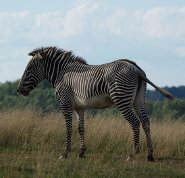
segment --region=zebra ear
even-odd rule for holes
[[[43,58],[39,52],[38,54],[36,54],[37,59],[42,60]]]
[[[47,56],[48,52],[52,52],[53,50],[53,48],[49,48],[45,50],[44,51],[39,53],[39,56],[43,59]]]
[[[38,53],[38,57],[44,59],[46,56],[48,52],[48,50],[46,50],[40,53]]]
[[[44,58],[46,55],[47,51],[46,50],[44,51],[39,53],[34,51],[35,52],[30,52],[28,55],[33,57],[36,56],[39,58]]]
[[[43,59],[45,58],[46,54],[45,52],[41,52],[43,53],[39,53],[38,56]]]
[[[32,52],[28,53],[28,55],[33,57],[37,54],[35,52]]]

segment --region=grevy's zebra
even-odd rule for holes
[[[32,51],[29,55],[33,56],[27,66],[17,89],[18,92],[25,96],[29,95],[29,92],[40,82],[46,78],[55,89],[56,93],[56,97],[60,103],[62,112],[66,120],[66,149],[64,153],[61,157],[67,158],[69,152],[71,148],[72,118],[72,112],[75,111],[79,120],[78,127],[81,144],[79,157],[84,158],[85,147],[84,138],[84,110],[87,108],[103,108],[116,105],[126,119],[131,125],[133,132],[134,150],[132,154],[139,153],[139,143],[140,121],[141,123],[146,135],[148,151],[148,161],[154,161],[153,155],[153,151],[150,134],[150,123],[147,114],[146,115],[145,102],[146,82],[150,84],[162,93],[166,97],[172,100],[174,97],[166,91],[153,84],[146,76],[143,70],[130,60],[119,60],[109,63],[101,65],[88,65],[81,57],[75,57],[72,53],[53,47],[48,47],[44,48],[39,48]],[[133,110],[133,107],[139,117],[139,119],[137,118]]]

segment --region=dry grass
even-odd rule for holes
[[[76,157],[79,151],[79,145],[80,145],[76,118],[73,122],[72,150],[67,160],[58,160],[58,158],[64,149],[65,145],[65,123],[63,117],[57,113],[52,113],[45,115],[40,112],[26,110],[22,111],[16,110],[17,111],[0,113],[0,176],[11,177],[30,177],[34,176],[39,177],[43,177],[47,176],[52,177],[60,176],[67,177],[73,176],[80,177],[94,177],[98,176],[109,177],[126,177],[130,176],[135,177],[155,176],[159,177],[163,175],[167,177],[171,175],[176,176],[185,175],[185,162],[185,123],[181,121],[173,121],[151,122],[151,129],[152,137],[154,148],[154,156],[156,159],[156,163],[146,163],[145,160],[147,155],[146,142],[144,133],[141,130],[141,137],[140,141],[141,145],[141,154],[132,162],[125,162],[125,160],[132,150],[132,132],[128,123],[123,118],[102,118],[99,116],[85,120],[85,135],[87,147],[86,158],[85,160],[77,160]]]

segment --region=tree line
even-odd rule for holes
[[[28,107],[30,108],[40,109],[44,112],[50,112],[59,109],[59,105],[55,97],[54,89],[50,85],[46,80],[40,83],[26,98],[18,95],[16,90],[18,83],[18,79],[17,81],[1,83],[0,86],[0,111],[3,111],[17,109],[24,109]],[[158,91],[154,90],[147,90],[146,95],[146,102],[147,112],[150,117],[158,119],[171,118],[177,119],[180,118],[185,120],[185,86],[181,86],[177,87],[166,87],[164,88],[177,98],[175,101],[170,101],[162,96]],[[114,107],[113,107],[109,109],[93,110],[88,111],[93,114],[113,115],[117,115],[121,113]]]

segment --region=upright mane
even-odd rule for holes
[[[81,62],[79,63],[87,64],[86,60],[81,57],[77,56],[74,55],[72,51],[67,51],[57,47],[49,46],[51,47],[43,47],[37,48],[32,51],[29,53],[27,54],[30,56],[35,56],[36,54],[44,52],[46,50],[52,49],[53,51],[53,55],[55,55],[55,57],[56,57],[62,54],[67,53],[68,53],[70,59],[75,62],[76,61]]]

